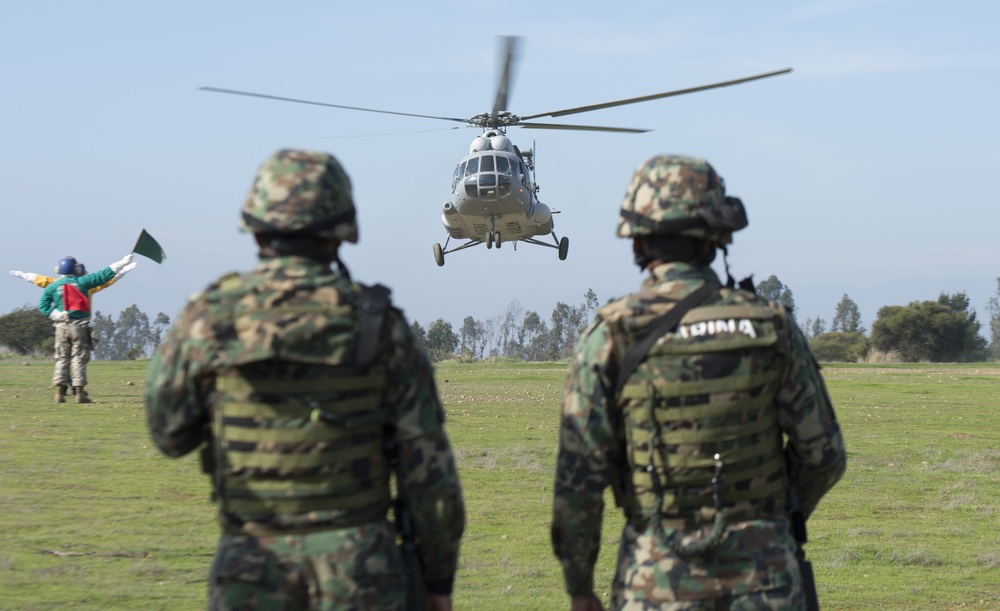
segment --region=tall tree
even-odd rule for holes
[[[988,300],[986,308],[990,316],[989,322],[990,340],[988,348],[990,359],[996,361],[1000,360],[1000,276],[997,280],[997,293]]]
[[[773,301],[777,301],[780,299],[784,285],[775,275],[771,275],[766,279],[757,284],[756,291],[760,296]]]
[[[482,325],[483,329],[483,335],[480,346],[479,358],[483,358],[486,354],[493,357],[497,356],[497,352],[494,343],[498,327],[498,317],[494,317],[486,320]],[[487,348],[489,348],[489,352],[487,353]]]
[[[578,327],[578,335],[591,324],[592,318],[599,306],[598,298],[596,294],[592,289],[588,288],[584,296],[584,301],[579,308],[580,312],[580,319]]]
[[[822,317],[818,317],[815,319],[806,319],[801,325],[803,333],[809,338],[814,338],[826,333],[826,321]]]
[[[574,321],[577,317],[575,309],[562,302],[557,303],[551,315],[551,320],[552,324],[550,345],[547,356],[548,360],[555,360],[561,358],[565,350],[566,345],[570,342],[570,337],[575,338],[576,332]]]
[[[428,348],[427,345],[427,337],[426,330],[422,327],[416,319],[410,324],[410,329],[415,339],[415,342],[419,348],[426,352]]]
[[[778,300],[783,305],[784,305],[788,312],[794,316],[796,307],[793,294],[790,288],[786,286],[784,287]]]
[[[756,286],[756,292],[767,299],[778,302],[785,306],[789,313],[794,315],[796,307],[792,290],[781,282],[775,275],[771,275]]]
[[[957,316],[966,316],[965,335],[963,339],[964,348],[961,360],[968,362],[982,360],[987,358],[987,342],[979,333],[981,326],[977,319],[976,311],[970,308],[970,300],[965,292],[959,292],[952,295],[941,293],[937,302],[946,306]]]
[[[98,311],[92,315],[90,324],[91,330],[91,336],[94,343],[94,347],[93,358],[103,360],[113,360],[113,350],[111,344],[115,331],[114,319],[110,316]]]
[[[866,331],[862,323],[860,311],[856,303],[845,293],[836,307],[835,314],[831,323],[831,332],[852,333],[859,333],[864,334]]]
[[[530,310],[525,313],[518,330],[516,343],[521,349],[520,358],[528,360],[535,360],[530,353],[529,347],[532,343],[542,324],[540,316],[535,312]]]
[[[588,318],[585,308],[583,304],[581,306],[568,308],[567,323],[564,335],[564,341],[560,352],[558,358],[567,358],[572,357],[576,345],[580,336],[589,325]]]
[[[479,347],[484,331],[483,324],[476,320],[472,316],[468,316],[464,319],[460,332],[460,346],[463,356],[475,358],[482,353]]]
[[[502,356],[519,358],[521,355],[521,346],[517,340],[517,335],[519,326],[522,321],[524,310],[519,301],[515,299],[510,302],[502,314],[499,326],[499,352]]]
[[[431,323],[427,330],[427,349],[430,356],[434,361],[440,361],[453,355],[458,346],[459,342],[458,338],[454,332],[451,323],[440,318]]]
[[[525,315],[518,336],[518,343],[522,350],[521,355],[523,359],[532,361],[545,360],[549,358],[551,340],[552,334],[545,323],[535,311],[528,311]]]
[[[162,340],[165,332],[170,327],[170,319],[164,312],[159,312],[154,320],[153,327],[153,339],[155,346],[158,346]]]

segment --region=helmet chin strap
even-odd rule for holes
[[[338,257],[333,260],[336,264],[340,275],[350,281],[351,277],[349,271],[343,263]]]
[[[726,282],[726,288],[735,288],[735,280],[731,275],[728,263],[728,248],[724,245],[720,245],[719,247],[723,254],[723,261],[727,279]]]
[[[751,292],[756,294],[756,289],[751,274],[741,280],[737,283],[730,273],[728,262],[728,251],[725,245],[720,245],[719,247],[723,253],[723,260],[727,278],[726,287],[731,289],[738,287],[739,289]]]

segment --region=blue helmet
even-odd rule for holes
[[[56,269],[57,273],[64,275],[81,275],[85,269],[82,264],[79,264],[76,259],[70,256],[61,258]]]

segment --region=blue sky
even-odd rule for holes
[[[1000,38],[995,34],[1000,10],[994,2],[873,1],[552,3],[394,2],[342,3],[306,1],[288,5],[260,2],[93,2],[17,3],[0,19],[0,155],[5,223],[0,224],[0,259],[6,269],[50,273],[59,258],[72,254],[94,270],[122,257],[144,227],[163,244],[169,259],[161,266],[145,259],[120,285],[98,296],[94,307],[112,315],[134,303],[147,313],[175,316],[188,296],[227,271],[249,269],[256,260],[251,238],[236,231],[240,206],[259,162],[279,147],[329,150],[341,160],[354,182],[362,241],[341,251],[356,280],[388,284],[407,315],[425,325],[440,316],[458,326],[466,315],[488,320],[514,300],[547,318],[557,301],[578,304],[589,288],[603,301],[631,290],[641,282],[627,242],[613,237],[618,206],[635,167],[657,153],[705,156],[746,204],[751,226],[736,235],[728,257],[734,275],[776,276],[793,290],[802,319],[831,316],[843,292],[855,299],[869,328],[879,307],[936,298],[941,291],[967,291],[981,318],[1000,272],[999,211],[994,181],[1000,161]],[[510,129],[509,135],[520,147],[535,147],[541,200],[558,211],[556,233],[570,237],[569,258],[560,263],[554,250],[524,245],[517,249],[472,249],[449,256],[444,268],[435,267],[430,246],[445,239],[439,211],[449,194],[451,173],[478,130],[452,129],[449,123],[284,103],[196,91],[206,85],[326,102],[421,114],[466,117],[489,110],[497,80],[498,35],[524,36],[508,110],[526,115],[722,81],[792,66],[793,74],[696,94],[567,117],[563,122],[650,128],[642,135]],[[39,290],[9,276],[0,289],[0,313],[37,301]]]

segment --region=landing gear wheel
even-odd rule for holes
[[[559,260],[564,260],[567,258],[569,243],[567,236],[560,239],[558,247],[558,252]]]
[[[488,232],[486,243],[487,249],[491,249],[493,246],[494,240],[494,236],[493,232]]]
[[[496,232],[495,235],[495,246],[497,249],[501,248],[501,236],[500,232]]]
[[[439,243],[434,243],[433,248],[434,258],[437,265],[442,267],[444,264],[444,256],[442,248]]]

